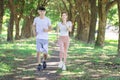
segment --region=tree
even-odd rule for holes
[[[80,40],[84,42],[88,42],[89,31],[90,25],[90,14],[89,9],[90,11],[90,4],[89,0],[75,0],[76,10],[77,8],[77,15],[78,13],[77,17],[78,15],[77,19],[78,17],[77,22],[77,33],[76,37],[79,41]]]
[[[96,27],[97,15],[97,11],[96,0],[90,0],[90,4],[91,8],[90,11],[91,9],[91,16],[90,25],[89,34],[88,43],[94,43],[95,41],[95,35]]]
[[[0,35],[2,32],[2,25],[3,19],[4,7],[4,0],[0,0]]]
[[[23,15],[23,11],[24,5],[25,4],[24,0],[18,0],[20,1],[15,1],[15,6],[14,4],[15,10],[15,15],[14,13],[15,17],[14,19],[15,23],[15,38],[16,40],[20,39],[20,25],[19,27],[20,23],[19,25],[21,19]]]
[[[98,16],[99,14],[98,18],[99,16],[99,21],[98,30],[97,39],[95,45],[95,47],[99,46],[97,47],[103,47],[104,46],[105,34],[105,30],[107,19],[107,14],[109,10],[112,6],[116,4],[116,1],[112,0],[114,1],[104,0],[98,0]]]
[[[7,32],[7,41],[13,41],[13,31],[14,19],[14,6],[13,2],[12,4],[13,0],[9,0],[8,3],[8,4],[10,11],[10,18]]]
[[[119,23],[119,32],[118,45],[118,54],[120,57],[120,0],[117,0],[118,7],[118,11]]]

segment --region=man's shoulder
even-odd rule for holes
[[[45,19],[50,20],[50,18],[45,16]]]
[[[34,21],[37,21],[39,17],[36,17],[35,16]]]

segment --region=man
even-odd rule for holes
[[[46,62],[48,51],[48,33],[51,29],[51,22],[49,18],[45,16],[46,12],[46,9],[44,7],[40,6],[38,9],[38,12],[39,16],[34,19],[33,24],[33,33],[36,37],[36,43],[37,57],[38,65],[37,70],[40,71],[41,69],[45,69],[47,65],[46,66]],[[43,60],[41,64],[41,61],[41,53],[43,53]]]

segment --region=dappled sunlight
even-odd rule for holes
[[[104,60],[107,60],[111,58],[111,57],[105,54],[101,54],[99,57]]]
[[[36,78],[36,80],[47,80],[47,78],[45,77],[41,77],[43,78]]]
[[[85,44],[81,42],[77,41],[76,43],[72,38],[71,41],[70,47],[68,51],[67,68],[67,70],[66,71],[62,71],[62,70],[58,68],[59,56],[59,47],[55,45],[55,34],[49,34],[51,35],[49,38],[50,42],[49,51],[50,54],[48,56],[47,67],[48,65],[47,69],[42,71],[42,73],[36,71],[36,68],[38,64],[36,60],[36,48],[35,39],[24,40],[24,38],[21,42],[21,40],[15,41],[17,42],[1,44],[0,47],[0,53],[3,53],[1,54],[0,55],[0,61],[4,62],[0,64],[1,65],[0,72],[1,77],[2,75],[7,76],[7,73],[9,73],[13,72],[14,73],[10,75],[14,75],[13,77],[16,79],[23,80],[21,79],[40,80],[44,80],[48,79],[49,80],[49,77],[54,76],[56,76],[56,80],[59,76],[59,79],[68,80],[79,80],[84,79],[82,80],[95,79],[100,79],[101,77],[112,76],[116,75],[119,76],[120,66],[119,68],[120,59],[115,57],[117,47],[116,46],[116,41],[106,41],[106,44],[103,49],[99,48],[94,48],[94,46],[89,44]],[[116,58],[112,60],[111,58]],[[7,64],[2,64],[5,63]]]
[[[47,64],[50,66],[55,65],[59,64],[57,63],[59,62],[48,62]]]
[[[70,75],[73,76],[79,76],[79,77],[83,75],[85,72],[84,71],[82,72],[76,72],[78,73],[74,72],[64,71],[60,74],[66,76]]]
[[[14,58],[15,61],[24,61],[26,59]]]

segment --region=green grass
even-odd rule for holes
[[[0,68],[0,72],[1,74],[0,75],[4,75],[8,73],[12,73],[10,72],[15,69],[17,65],[20,65],[18,64],[22,61],[24,61],[24,60],[27,56],[34,55],[35,55],[36,50],[35,49],[35,40],[31,38],[31,39],[24,40],[20,40],[12,42],[7,42],[5,41],[0,44],[0,60],[1,64],[0,62],[1,67]]]
[[[117,40],[106,40],[105,42],[105,46],[102,48],[94,48],[94,44],[86,44],[79,41],[75,41],[75,40],[71,38],[71,43],[68,52],[68,58],[67,63],[68,61],[67,67],[67,71],[63,71],[58,69],[57,73],[59,73],[62,77],[59,79],[62,80],[99,80],[119,80],[120,78],[120,61],[119,57],[116,57],[117,53]],[[26,57],[34,55],[36,55],[35,38],[32,38],[28,39],[19,40],[11,42],[2,41],[0,44],[0,76],[3,76],[7,74],[11,74],[16,68],[16,66],[19,66],[21,62],[24,62],[26,58]],[[50,43],[49,49],[50,49],[52,48],[55,40],[56,40],[56,34],[54,34],[50,33],[49,41]],[[34,77],[32,73],[34,72],[32,71],[23,71],[23,74],[20,75],[22,76],[26,75]],[[52,53],[52,51],[50,50],[49,53]]]

